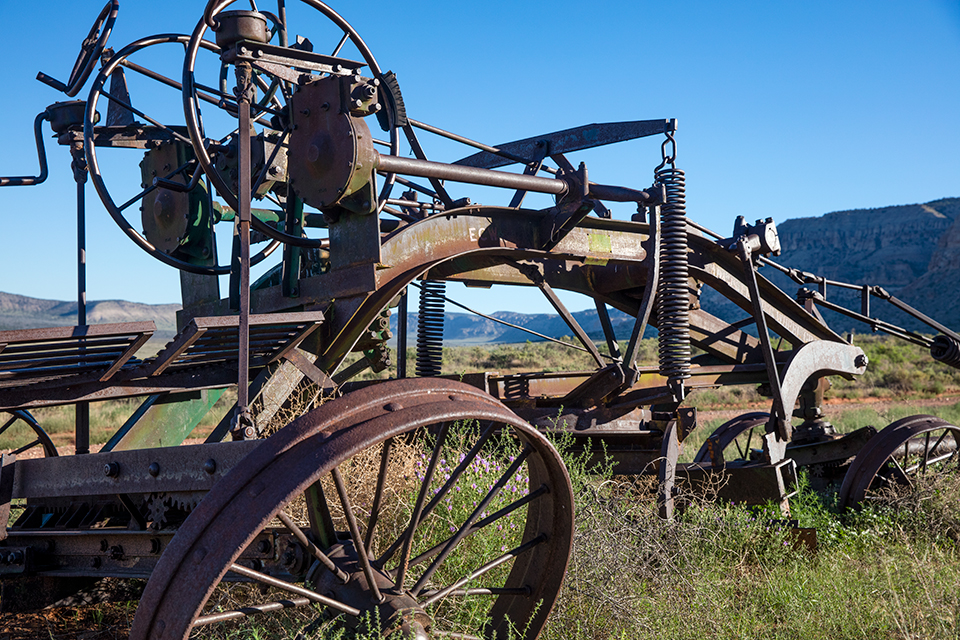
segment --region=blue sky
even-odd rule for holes
[[[403,3],[356,0],[332,5],[361,33],[383,68],[397,72],[411,117],[494,144],[591,122],[678,117],[678,166],[687,172],[689,217],[720,232],[729,232],[735,215],[784,219],[820,215],[829,211],[921,202],[960,194],[960,4],[956,0],[755,2],[496,1],[460,3],[429,1]],[[64,80],[102,2],[0,0],[7,34],[0,44],[7,97],[0,126],[0,175],[23,175],[37,171],[31,129],[34,115],[64,96],[34,80],[37,70]],[[0,257],[0,290],[45,298],[72,299],[75,294],[75,208],[68,152],[47,141],[51,179],[39,187],[0,189],[0,214],[6,241]],[[120,233],[88,184],[88,299],[123,299],[154,303],[179,301],[178,273],[147,256]],[[110,44],[118,49],[133,39],[160,32],[191,32],[204,3],[173,0],[164,3],[124,0]],[[659,139],[632,142],[582,154],[593,181],[647,187],[659,158]],[[547,311],[549,305],[524,291],[509,294],[450,290],[457,298],[482,310]],[[310,38],[321,52],[336,44],[326,25],[303,18],[293,29]],[[135,104],[175,115],[179,104],[174,94],[133,95]],[[467,154],[423,135],[423,143],[432,159],[450,161]],[[157,64],[179,69],[179,53],[171,48]],[[134,155],[112,178],[121,181],[140,159]],[[585,300],[568,300],[573,309],[586,307]]]

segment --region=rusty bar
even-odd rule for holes
[[[523,553],[532,549],[539,544],[547,540],[546,534],[540,534],[539,536],[509,551],[495,559],[483,565],[452,585],[438,591],[423,602],[422,606],[426,607],[445,597],[460,587],[474,579],[484,574],[503,563],[522,554]]]
[[[306,605],[312,602],[306,598],[294,598],[292,599],[246,606],[242,609],[222,612],[199,617],[194,622],[193,627],[198,627],[242,618],[261,613],[269,613],[288,608],[292,608]]]
[[[429,161],[378,154],[377,165],[379,170],[389,173],[399,173],[421,177],[512,189],[518,189],[561,196],[565,195],[570,189],[564,180],[524,175],[456,165],[451,165]]]
[[[333,599],[306,589],[237,564],[233,563],[229,566],[229,570],[242,576],[261,583],[305,597],[315,602],[352,616],[358,616],[362,613],[355,608]]]
[[[253,73],[249,63],[238,63],[236,68],[238,95],[238,166],[239,170],[238,191],[237,231],[239,235],[239,284],[238,363],[238,394],[233,439],[250,439],[254,433],[247,433],[249,417],[249,372],[250,368],[249,351],[250,325],[250,274],[251,178],[250,111],[249,107],[254,89],[251,82]]]
[[[202,337],[206,329],[198,329],[195,323],[192,321],[182,334],[167,346],[162,352],[158,354],[152,365],[148,366],[145,372],[146,376],[151,377],[156,376],[162,373],[185,351],[193,344]]]
[[[142,334],[132,342],[128,348],[100,378],[100,382],[106,382],[110,378],[126,364],[134,355],[152,336],[152,332]]]

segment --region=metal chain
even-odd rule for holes
[[[671,168],[675,168],[675,164],[677,152],[677,147],[673,132],[665,132],[666,138],[661,146],[662,162],[654,170],[655,175],[669,164]],[[671,152],[668,154],[667,150],[668,144],[671,148]]]

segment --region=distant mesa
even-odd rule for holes
[[[783,252],[775,261],[783,265],[811,272],[835,281],[880,286],[932,318],[953,329],[960,329],[960,204],[960,198],[945,198],[926,203],[834,212],[813,218],[790,219],[777,224]],[[929,333],[934,331],[883,301],[871,298],[871,315],[908,329]],[[713,291],[704,295],[704,307],[721,310],[713,312],[731,322],[747,315]],[[865,333],[871,331],[866,325],[826,310],[822,315],[835,331]],[[860,310],[859,293],[827,287],[827,299],[856,311]],[[790,295],[797,293],[798,285],[788,277],[767,266],[759,272]]]

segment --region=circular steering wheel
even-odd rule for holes
[[[80,52],[66,84],[56,80],[42,73],[38,73],[37,79],[71,97],[76,96],[88,78],[97,60],[102,53],[114,25],[119,9],[119,0],[108,0],[86,37],[82,42]]]

